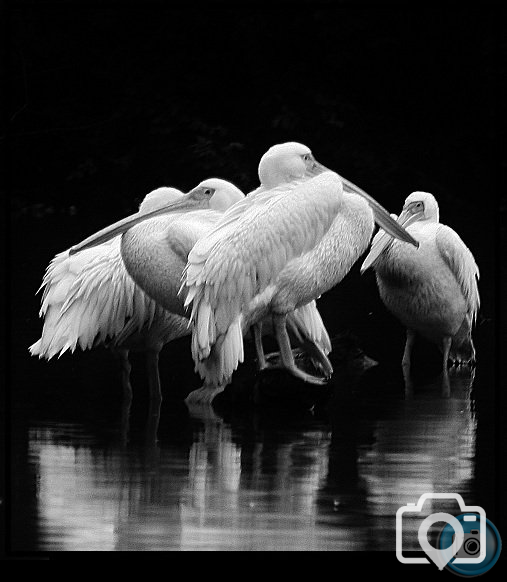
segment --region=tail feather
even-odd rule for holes
[[[74,352],[78,344],[84,350],[89,349],[93,347],[96,334],[94,329],[90,325],[91,318],[87,316],[87,310],[78,305],[72,305],[63,313],[61,313],[61,303],[56,303],[48,306],[45,317],[41,338],[29,348],[31,355],[49,360],[56,356],[60,357],[64,353],[69,350]]]
[[[68,343],[67,335],[58,334],[58,340],[55,339],[55,330],[59,325],[59,317],[56,309],[50,308],[47,312],[44,326],[41,338],[29,347],[29,350],[32,356],[37,356],[48,360],[57,355],[59,351],[66,347]]]
[[[196,364],[195,369],[206,383],[218,386],[223,384],[228,381],[240,363],[244,362],[243,329],[243,318],[240,314],[228,328],[225,334],[221,335],[209,348],[209,350],[206,356],[198,342],[196,333],[193,334],[192,341],[192,351]]]
[[[120,334],[127,322],[131,321],[131,328],[141,329],[152,325],[155,317],[155,303],[138,288],[125,270],[120,251],[120,238],[70,257],[67,251],[55,256],[46,270],[41,289],[44,288],[40,316],[45,318],[41,339],[29,348],[31,354],[49,359],[68,350],[73,351],[79,346],[83,351]]]
[[[40,359],[42,356],[42,338],[36,342],[29,347],[30,354],[33,356],[39,356]]]

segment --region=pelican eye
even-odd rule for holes
[[[302,156],[304,161],[307,162],[311,160],[311,155],[309,154],[305,154]]]
[[[212,195],[215,191],[215,190],[211,188],[207,188],[204,190],[204,194],[207,195]]]
[[[412,213],[418,212],[422,210],[424,211],[424,204],[421,200],[417,202],[413,202],[407,206],[407,211],[411,212]]]

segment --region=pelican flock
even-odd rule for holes
[[[475,362],[475,350],[471,335],[480,305],[478,286],[479,270],[471,252],[453,229],[439,222],[439,207],[434,195],[424,192],[414,192],[407,197],[402,211],[397,220],[420,243],[417,251],[409,245],[400,244],[381,229],[372,242],[371,250],[362,265],[362,273],[370,267],[374,269],[380,296],[387,309],[405,325],[407,333],[402,365],[407,387],[411,387],[410,374],[411,355],[416,333],[438,345],[443,355],[443,392],[449,394],[448,360],[459,364]]]
[[[160,351],[166,343],[190,333],[182,299],[177,295],[188,254],[195,242],[209,230],[228,207],[244,198],[243,193],[231,183],[220,179],[209,179],[200,183],[193,191],[194,196],[207,195],[206,208],[191,208],[184,212],[161,216],[156,210],[184,195],[174,188],[160,188],[147,195],[136,214],[104,229],[82,243],[87,249],[78,255],[71,249],[57,255],[49,265],[41,287],[44,291],[40,315],[45,318],[42,336],[30,349],[31,354],[48,359],[78,347],[86,349],[104,343],[121,356],[123,385],[126,393],[131,395],[129,349],[146,351],[151,399],[161,399],[158,359]],[[318,164],[310,159],[308,147],[298,146],[301,162],[295,164],[292,144],[283,144],[268,150],[261,160],[258,171],[261,184],[255,193],[259,193],[282,182],[309,178],[319,171]],[[298,310],[293,319],[293,327],[307,327],[314,338],[328,353],[331,348],[330,339],[314,303]],[[141,215],[150,219],[135,227]],[[262,359],[260,367],[268,367]],[[94,246],[88,243],[94,239]]]
[[[296,376],[309,382],[322,383],[324,379],[306,374],[295,366],[287,326],[295,327],[307,348],[320,363],[324,372],[330,374],[332,367],[322,346],[312,331],[312,325],[300,324],[298,315],[324,292],[338,283],[366,249],[372,237],[375,219],[388,233],[409,243],[418,244],[390,216],[385,209],[363,191],[318,163],[307,147],[296,143],[282,145],[280,156],[272,148],[260,161],[259,176],[266,184],[227,210],[213,229],[196,243],[189,254],[182,289],[186,306],[193,304],[190,318],[192,325],[192,353],[197,370],[205,382],[203,387],[189,395],[192,402],[210,402],[230,381],[233,373],[244,357],[243,336],[250,327],[259,326],[266,317],[271,317],[281,356],[282,365]],[[73,254],[130,229],[154,215],[186,211],[209,205],[214,191],[194,190],[178,201],[150,213],[123,220],[91,237],[70,250]],[[256,344],[262,362],[262,346],[258,331]]]
[[[294,142],[275,145],[262,156],[258,168],[260,186],[246,196],[230,182],[216,178],[205,180],[186,194],[164,187],[142,203],[139,212],[99,231],[53,259],[44,277],[41,316],[45,317],[42,338],[30,348],[32,354],[47,358],[80,347],[85,350],[101,342],[121,351],[128,367],[128,349],[139,346],[148,353],[151,396],[161,399],[157,356],[165,343],[191,333],[191,349],[196,371],[204,381],[203,387],[188,394],[187,403],[209,404],[229,384],[238,365],[244,360],[244,337],[252,331],[259,369],[270,367],[263,349],[263,335],[273,334],[279,346],[279,364],[299,379],[315,384],[326,383],[333,371],[329,358],[331,342],[315,300],[339,283],[369,247],[376,223],[381,227],[362,269],[372,266],[376,270],[382,299],[383,272],[401,269],[407,256],[412,269],[429,264],[435,247],[444,245],[442,264],[453,272],[463,299],[452,305],[453,323],[430,337],[441,342],[445,353],[458,356],[473,349],[470,332],[479,304],[475,276],[479,271],[462,264],[450,248],[458,237],[451,229],[438,224],[438,206],[431,195],[410,202],[408,222],[404,213],[396,221],[377,201],[349,181],[317,162],[308,146]],[[310,356],[319,375],[313,375],[297,367],[292,348],[296,345]],[[430,316],[421,311],[419,328],[410,320],[406,325],[412,331],[422,332],[433,325]],[[420,226],[428,222],[439,227],[438,242],[429,243],[431,235]],[[449,274],[443,286],[447,292],[452,286]],[[406,362],[412,344],[407,334]]]

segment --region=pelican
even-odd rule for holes
[[[226,219],[227,213],[211,233],[198,241],[189,254],[185,283],[187,290],[186,305],[192,304],[191,320],[193,324],[192,353],[197,369],[204,380],[211,399],[222,390],[243,357],[243,332],[267,316],[271,316],[283,366],[295,376],[307,382],[322,384],[324,380],[300,370],[295,364],[287,329],[287,319],[296,310],[306,305],[340,282],[369,245],[375,222],[395,237],[417,244],[374,199],[332,171],[325,171],[310,180],[273,189],[261,195],[263,203],[253,204],[231,225]]]
[[[480,305],[478,288],[479,270],[471,252],[453,229],[439,222],[439,208],[434,195],[424,192],[414,192],[407,197],[401,214],[397,220],[421,244],[417,250],[408,245],[401,244],[380,230],[375,237],[370,251],[361,268],[361,273],[370,267],[374,269],[381,299],[386,306],[407,328],[402,367],[408,388],[410,388],[410,366],[412,349],[417,333],[437,344],[443,355],[443,394],[449,393],[448,360],[461,363],[475,361],[475,351],[471,334]]]
[[[78,255],[69,250],[60,253],[50,263],[41,286],[44,290],[40,315],[44,320],[42,337],[29,348],[32,354],[48,360],[69,350],[73,353],[78,345],[83,351],[99,344],[107,345],[120,355],[122,363],[122,384],[127,397],[131,399],[129,349],[146,351],[150,392],[150,400],[161,400],[158,360],[160,351],[166,343],[190,333],[181,302],[167,301],[156,287],[148,293],[136,281],[142,278],[135,271],[136,266],[143,264],[164,276],[168,264],[175,272],[177,286],[188,254],[195,240],[209,229],[228,206],[244,196],[234,185],[222,180],[210,179],[199,184],[200,189],[213,188],[213,200],[209,202],[212,210],[191,212],[187,215],[173,214],[148,221],[132,232],[130,237],[123,238],[118,235]],[[145,197],[136,216],[150,215],[158,209],[183,197],[183,193],[173,188],[159,188]],[[133,259],[132,253],[125,253],[125,247],[133,246],[137,240],[137,264]],[[171,240],[166,246],[164,237],[171,231]],[[167,258],[165,265],[160,266],[160,259]],[[145,259],[146,246],[151,254]],[[138,231],[144,227],[144,233]]]
[[[308,150],[300,159],[305,168],[310,168],[314,177],[304,180],[305,172],[300,172],[300,177],[289,184],[257,192],[229,208],[215,228],[195,244],[189,255],[183,288],[187,293],[185,304],[192,305],[192,351],[197,370],[205,380],[204,387],[188,396],[191,400],[211,402],[215,395],[222,391],[243,357],[243,332],[271,315],[284,367],[303,380],[321,384],[323,379],[309,375],[296,367],[287,330],[288,322],[297,309],[303,309],[342,279],[370,243],[375,221],[393,236],[415,245],[416,241],[371,197],[351,183],[318,164]],[[207,206],[214,192],[208,190],[197,190],[188,193],[183,199],[151,213],[163,214]],[[93,236],[73,248],[73,253],[103,241],[103,237],[130,229],[133,221],[120,221],[116,227]],[[314,346],[325,370],[332,369],[323,349],[314,340]],[[149,215],[136,217],[136,223],[148,219]]]
[[[179,201],[165,210],[161,208],[148,213],[128,217],[93,235],[71,249],[71,255],[105,242],[122,233],[121,252],[127,270],[137,284],[154,300],[172,313],[184,316],[183,300],[178,294],[181,282],[181,276],[190,250],[199,237],[204,236],[218,217],[216,212],[211,214],[209,210],[198,210],[205,208],[224,211],[223,220],[228,224],[234,222],[248,207],[261,203],[273,187],[288,183],[295,184],[310,179],[326,169],[314,159],[309,148],[294,141],[271,147],[262,157],[258,169],[260,186],[245,198],[238,190],[233,198],[224,197],[223,181],[217,179],[205,181],[187,195],[186,202]],[[297,310],[289,318],[290,329],[297,342],[319,361],[321,352],[329,353],[332,345],[314,301]],[[261,322],[254,327],[254,335],[261,369],[268,366],[264,357],[261,340]],[[189,212],[175,220],[174,215],[161,217],[167,212],[171,213],[185,210]],[[330,374],[332,369],[325,358],[324,363],[325,373]],[[191,215],[194,227],[189,228],[188,220]],[[170,227],[164,231],[164,223],[170,221]],[[198,215],[201,221],[198,225],[194,220]]]

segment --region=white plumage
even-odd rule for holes
[[[437,344],[443,353],[444,391],[448,391],[447,361],[466,362],[475,360],[475,350],[471,335],[480,305],[478,286],[479,270],[471,252],[453,229],[439,222],[439,207],[433,195],[423,192],[414,192],[407,197],[403,210],[398,219],[421,245],[417,250],[392,238],[380,230],[375,237],[369,254],[363,263],[362,271],[371,266],[375,271],[380,295],[385,305],[407,328],[407,340],[402,364],[407,382],[409,382],[411,352],[416,333]]]
[[[299,183],[323,171],[306,146],[292,142],[273,146],[263,157],[259,166],[261,186],[245,199],[235,187],[222,180],[212,179],[203,182],[186,196],[184,201],[173,204],[150,215],[139,215],[122,220],[90,237],[72,249],[72,253],[85,252],[90,247],[104,242],[122,232],[121,252],[127,271],[141,288],[160,305],[172,313],[184,315],[183,298],[178,296],[182,271],[187,261],[188,254],[193,245],[205,235],[209,235],[211,247],[217,242],[229,225],[233,225],[246,209],[260,206],[271,197],[271,191],[265,191],[268,186],[282,182]],[[297,334],[304,332],[305,336],[319,342],[324,350],[330,351],[330,341],[314,302],[292,319],[292,329]],[[230,345],[233,350],[225,349],[224,354],[228,368],[243,359],[242,328],[232,328],[226,346]],[[260,335],[260,323],[255,327],[256,345],[262,367],[264,357]],[[231,287],[225,298],[232,303],[238,290]],[[240,274],[236,265],[230,263],[232,279]],[[227,318],[226,309],[216,315],[221,326],[221,318]],[[234,200],[223,195],[233,187]],[[221,226],[219,231],[213,230],[219,219]],[[176,214],[185,210],[185,214]],[[230,189],[224,188],[227,183]]]
[[[190,250],[199,237],[208,232],[225,210],[244,196],[232,183],[217,179],[207,179],[195,189],[203,193],[213,194],[208,209],[160,216],[160,208],[181,201],[183,194],[175,189],[161,188],[149,194],[143,202],[138,213],[101,230],[94,243],[88,243],[94,236],[87,239],[87,248],[77,254],[74,247],[56,256],[48,268],[42,285],[45,289],[42,301],[41,316],[46,317],[41,339],[30,348],[31,353],[48,359],[69,350],[73,352],[77,346],[86,349],[105,342],[123,357],[123,379],[126,392],[130,394],[128,349],[139,349],[147,352],[150,393],[152,401],[161,399],[160,379],[158,369],[158,355],[164,345],[174,339],[190,334],[189,323],[178,295],[182,272]],[[151,218],[129,229],[125,224],[147,216]]]
[[[285,264],[293,258],[311,250],[317,241],[329,227],[336,210],[333,206],[334,197],[323,194],[320,208],[317,200],[305,195],[308,190],[289,187],[272,194],[263,204],[252,206],[235,221],[233,230],[227,223],[222,231],[218,226],[210,237],[211,243],[206,236],[196,243],[189,256],[186,274],[186,285],[190,289],[185,303],[193,302],[191,320],[196,322],[193,344],[195,357],[200,361],[207,357],[216,338],[225,336],[225,345],[237,337],[243,326],[243,314],[255,296],[265,293],[262,308],[270,302],[275,289],[269,287],[275,280]],[[223,375],[212,380],[222,383],[227,377]],[[293,203],[294,207],[292,214],[288,211]],[[291,231],[292,220],[297,226]]]
[[[85,351],[98,343],[116,339],[130,320],[129,327],[130,331],[139,331],[146,326],[150,327],[155,317],[163,316],[163,312],[134,282],[125,269],[120,252],[120,236],[112,240],[76,255],[69,256],[68,250],[56,255],[47,268],[40,290],[44,289],[40,313],[44,320],[42,336],[30,349],[32,354],[48,360],[69,350],[73,353],[78,346]],[[142,213],[177,199],[183,194],[174,188],[160,188],[146,196],[140,207]]]
[[[211,282],[214,272],[220,272],[228,284],[217,287],[211,283],[205,290],[206,299],[200,306],[201,324],[193,329],[192,349],[197,371],[205,380],[204,388],[190,393],[187,402],[210,402],[230,380],[232,373],[244,359],[243,336],[252,325],[260,368],[267,368],[262,345],[262,326],[271,323],[260,314],[251,324],[244,322],[240,306],[252,300],[257,293],[258,288],[266,289],[272,273],[269,261],[273,260],[281,266],[285,252],[282,229],[276,227],[278,216],[274,214],[262,230],[256,230],[254,217],[270,208],[278,196],[306,182],[327,169],[316,161],[308,147],[295,141],[273,146],[261,157],[258,172],[261,185],[244,199],[229,209],[211,232],[196,243],[191,252],[184,276],[185,305],[189,306],[194,300],[191,321],[196,322],[196,295],[201,284]],[[322,361],[328,374],[333,370],[326,356],[331,350],[330,338],[318,311],[314,299],[289,315],[288,324],[296,340],[312,354]],[[259,237],[269,238],[278,251],[268,256],[259,256]],[[223,243],[229,237],[236,241],[238,254],[222,253]],[[216,263],[201,277],[198,273],[211,254],[216,258]],[[255,272],[248,262],[257,257]],[[218,341],[219,348],[211,354],[211,345]],[[190,284],[196,274],[199,284]]]
[[[381,224],[398,236],[400,230],[384,209],[359,189],[361,196],[343,191],[343,182],[337,174],[326,171],[307,181],[297,180],[265,192],[256,192],[250,205],[248,198],[241,203],[245,208],[234,216],[234,208],[229,211],[210,234],[198,241],[189,255],[185,284],[188,289],[186,304],[192,303],[191,320],[193,324],[192,351],[197,369],[204,379],[211,398],[226,384],[243,356],[242,336],[245,330],[271,314],[280,349],[283,365],[299,378],[316,383],[323,383],[321,379],[306,374],[295,366],[286,329],[307,318],[304,327],[298,329],[306,340],[310,340],[323,367],[329,373],[332,369],[318,337],[321,323],[320,315],[308,307],[323,293],[338,283],[368,246],[374,226],[372,205]],[[356,187],[347,182],[348,189]]]
[[[40,313],[44,321],[41,338],[29,348],[32,355],[47,359],[61,355],[67,351],[74,352],[78,347],[85,351],[102,343],[120,352],[125,366],[124,387],[130,393],[128,352],[131,348],[152,352],[151,357],[157,357],[164,344],[187,333],[187,320],[168,312],[151,299],[132,279],[126,271],[120,252],[120,237],[118,236],[104,244],[88,249],[82,253],[70,255],[68,250],[56,255],[47,268],[40,290],[44,289]],[[176,189],[162,187],[148,194],[140,205],[141,214],[167,204],[181,197],[182,193]]]

